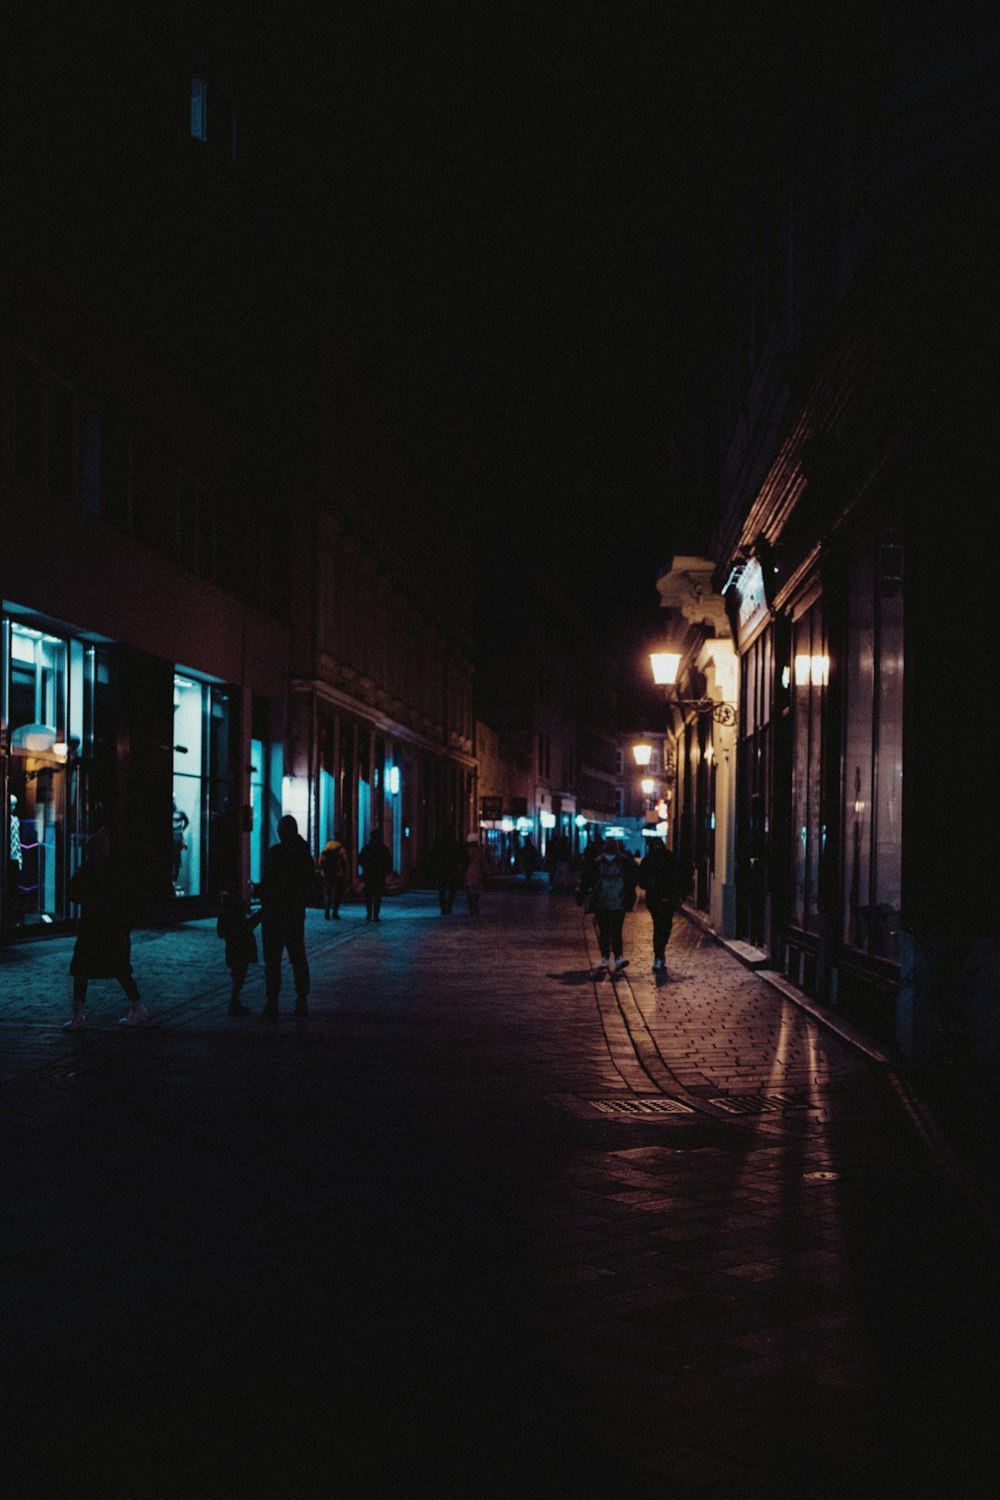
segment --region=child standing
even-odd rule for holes
[[[257,946],[253,930],[261,921],[263,914],[259,911],[251,917],[246,902],[238,895],[222,892],[220,913],[217,924],[217,935],[225,941],[225,956],[227,967],[231,970],[232,986],[228,1016],[243,1017],[252,1013],[239,999],[250,963],[258,962]]]

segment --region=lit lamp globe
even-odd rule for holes
[[[645,796],[651,796],[655,788],[655,782],[653,778],[643,778],[641,782],[641,788]]]
[[[652,746],[647,743],[638,743],[633,746],[633,753],[636,764],[641,767],[649,765],[652,754]]]
[[[681,658],[680,653],[660,651],[650,653],[650,660],[655,685],[671,686],[676,683]]]

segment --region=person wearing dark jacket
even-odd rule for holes
[[[283,952],[287,951],[292,970],[296,995],[295,1014],[300,1017],[307,1017],[310,974],[304,941],[305,909],[313,891],[315,876],[314,861],[305,840],[299,835],[297,822],[293,816],[286,814],[278,822],[279,842],[271,847],[266,853],[261,885],[262,921],[266,1000],[263,1016],[269,1020],[277,1020]]]
[[[645,892],[645,902],[653,921],[653,971],[665,971],[665,949],[670,936],[675,910],[685,893],[678,856],[658,839],[652,842],[639,867],[638,882]]]
[[[465,864],[465,853],[452,830],[446,828],[437,836],[432,851],[432,862],[437,882],[441,915],[452,913],[458,887],[462,881]]]
[[[89,979],[115,978],[129,999],[129,1011],[120,1021],[126,1025],[138,1025],[148,1020],[133,973],[130,956],[130,921],[128,896],[123,879],[112,859],[110,839],[106,830],[101,829],[87,842],[83,862],[70,880],[68,891],[70,901],[80,906],[79,930],[70,965],[70,972],[73,978],[72,1014],[64,1029],[76,1030],[87,1026],[84,1007]]]
[[[594,914],[601,957],[598,975],[609,972],[613,975],[627,966],[629,960],[622,958],[624,915],[634,907],[636,896],[636,865],[631,855],[623,851],[611,838],[605,840],[603,851],[594,862],[590,883],[583,888],[585,908]]]
[[[223,891],[220,900],[220,912],[217,923],[217,935],[225,941],[225,960],[231,974],[231,995],[228,1013],[229,1017],[242,1017],[250,1014],[250,1010],[239,999],[250,964],[258,961],[257,947],[253,929],[262,921],[262,911],[250,916],[246,903],[241,896]]]
[[[361,850],[358,857],[359,866],[362,872],[366,911],[366,921],[380,921],[380,910],[386,882],[392,868],[391,854],[377,828],[372,833],[368,843]]]

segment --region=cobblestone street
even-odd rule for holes
[[[229,1019],[222,948],[209,921],[134,936],[133,961],[151,1023],[122,1032],[115,985],[93,984],[86,1031],[67,1035],[70,939],[21,945],[0,955],[0,1062],[4,1196],[3,1317],[6,1374],[4,1492],[7,1496],[200,1496],[709,1497],[995,1494],[998,1481],[996,1243],[921,1132],[894,1069],[836,1035],[689,922],[676,921],[665,980],[650,971],[649,917],[641,906],[626,922],[626,974],[596,980],[594,935],[569,895],[537,889],[487,893],[479,917],[440,915],[430,893],[390,899],[377,926],[351,905],[338,924],[310,911],[311,1019],[294,1021],[289,975],[279,1024]],[[243,997],[259,1012],[264,995],[258,966]]]

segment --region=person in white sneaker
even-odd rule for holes
[[[80,907],[78,934],[70,965],[73,981],[72,1016],[64,1025],[70,1031],[86,1026],[85,1002],[89,980],[101,978],[116,978],[129,1000],[129,1011],[121,1019],[123,1025],[138,1025],[149,1019],[133,975],[130,954],[130,935],[129,904],[124,881],[111,856],[111,844],[108,832],[102,828],[87,842],[82,863],[71,879],[68,892],[70,901]]]
[[[606,839],[602,852],[594,862],[589,877],[591,882],[584,892],[585,909],[594,914],[601,957],[598,974],[609,973],[613,975],[627,966],[628,960],[622,959],[624,915],[634,907],[636,896],[636,867],[633,859],[612,839]]]

